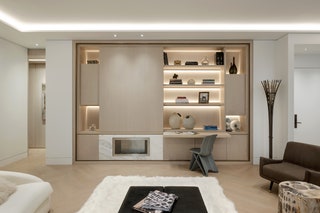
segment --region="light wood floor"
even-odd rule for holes
[[[80,209],[81,207],[88,198],[94,189],[102,180],[105,176],[118,175],[169,176],[203,176],[199,171],[189,171],[187,161],[115,161],[93,162],[78,162],[73,165],[56,165],[58,166],[45,165],[45,150],[41,149],[30,149],[28,158],[0,168],[2,170],[23,172],[35,175],[46,181],[50,182],[54,190],[52,198],[52,208],[54,213],[73,213]],[[217,162],[219,173],[209,173],[209,176],[215,176],[224,190],[225,195],[235,204],[236,208],[239,213],[277,213],[278,198],[277,195],[278,189],[276,184],[272,192],[268,191],[269,181],[262,179],[259,175],[258,166],[254,166],[248,163]]]

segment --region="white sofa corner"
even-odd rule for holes
[[[28,174],[24,173],[4,171],[0,171],[0,177],[4,178],[13,183],[17,186],[16,191],[9,197],[7,201],[0,205],[0,213],[6,213],[10,212],[15,213],[49,213],[51,206],[51,201],[50,201],[53,190],[50,184],[35,176]]]

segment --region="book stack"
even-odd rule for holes
[[[147,213],[154,213],[171,212],[174,204],[175,202],[178,198],[179,197],[174,194],[168,194],[168,193],[157,190],[153,191],[150,191],[148,195],[143,199],[132,207],[134,209],[140,212]]]
[[[215,84],[215,79],[203,79],[202,82],[202,84]]]
[[[215,125],[205,125],[204,128],[204,130],[218,130],[218,127]]]
[[[187,98],[188,97],[182,96],[178,96],[176,99],[176,103],[179,104],[188,104],[189,102]]]
[[[182,79],[170,79],[169,83],[172,84],[182,84]]]

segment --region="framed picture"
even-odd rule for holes
[[[204,104],[209,103],[209,92],[199,92],[199,103],[206,103]]]

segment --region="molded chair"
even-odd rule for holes
[[[200,148],[193,148],[189,150],[192,152],[192,158],[191,160],[189,169],[193,171],[198,168],[200,168],[203,174],[203,175],[208,176],[208,171],[218,172],[218,169],[216,165],[212,155],[213,145],[217,135],[209,135],[211,136],[206,136],[203,140]]]

